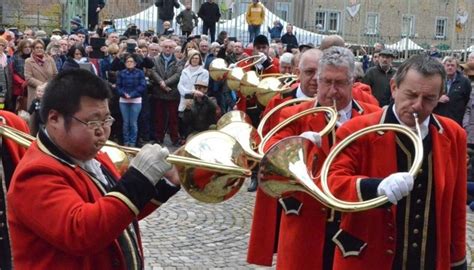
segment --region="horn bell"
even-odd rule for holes
[[[209,70],[209,74],[211,78],[215,81],[221,81],[225,79],[230,70],[227,66],[227,64],[224,59],[220,58],[216,58],[210,63]]]

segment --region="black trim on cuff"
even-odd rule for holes
[[[383,179],[375,178],[365,178],[360,180],[359,189],[360,187],[360,194],[362,198],[364,201],[378,197],[377,190],[378,187],[382,180]]]
[[[117,183],[117,185],[110,191],[114,191],[122,193],[124,195],[141,211],[150,200],[155,196],[156,192],[152,187],[152,183],[141,173],[137,170],[131,166],[121,178]]]
[[[155,186],[156,194],[154,198],[156,200],[160,202],[161,203],[165,203],[168,199],[174,195],[180,190],[180,186],[173,186],[169,184],[166,179],[161,178]]]

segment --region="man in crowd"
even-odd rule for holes
[[[260,35],[260,29],[265,19],[265,9],[263,5],[264,4],[261,4],[259,0],[252,0],[252,3],[249,4],[247,8],[246,15],[246,21],[248,25],[248,30],[250,35],[249,37],[249,41],[251,44],[254,40],[256,36]]]
[[[293,32],[293,25],[291,24],[287,24],[286,28],[286,32],[281,38],[281,42],[286,45],[287,49],[286,51],[291,53],[291,49],[298,48],[298,42],[296,37]]]
[[[392,66],[393,60],[395,56],[395,52],[389,49],[384,49],[379,53],[378,64],[368,69],[362,81],[364,83],[370,86],[373,94],[378,101],[380,106],[382,107],[389,104],[391,96],[390,93],[390,80],[394,75],[396,71]]]
[[[209,34],[211,38],[211,42],[214,42],[215,40],[216,23],[218,22],[221,16],[219,9],[219,6],[213,1],[215,0],[208,0],[202,4],[198,12],[198,16],[203,20],[203,27],[202,34],[207,35]]]
[[[446,71],[447,77],[446,83],[444,88],[444,92],[439,99],[438,104],[434,110],[434,112],[443,116],[450,118],[462,126],[462,123],[468,101],[469,101],[472,89],[470,80],[463,75],[463,73],[458,70],[458,62],[456,58],[447,55],[442,61]]]
[[[154,84],[152,93],[155,103],[156,138],[159,144],[163,143],[166,132],[167,130],[169,134],[173,145],[178,145],[179,141],[178,126],[178,107],[180,96],[177,87],[183,66],[177,61],[174,55],[174,49],[177,45],[174,41],[167,39],[161,43],[162,52],[159,56],[154,58],[154,63],[153,72],[148,73]]]
[[[37,139],[21,160],[14,174],[8,195],[8,210],[15,269],[86,269],[92,267],[99,269],[111,269],[115,267],[119,269],[143,268],[143,256],[138,225],[138,219],[146,216],[178,191],[179,180],[175,174],[168,172],[172,166],[165,161],[169,151],[157,145],[149,145],[143,148],[132,161],[128,170],[122,177],[118,174],[108,156],[100,152],[110,133],[110,128],[114,121],[110,114],[107,101],[110,96],[110,90],[106,82],[86,70],[77,69],[62,72],[49,83],[44,96],[40,114],[45,123],[45,128],[40,131]],[[162,178],[167,173],[166,179]]]
[[[163,25],[164,21],[169,21],[171,25],[173,21],[175,13],[174,12],[175,7],[176,9],[180,7],[179,1],[177,0],[156,0],[155,2],[155,6],[158,7],[158,16],[156,32],[157,34],[161,34],[164,32]]]

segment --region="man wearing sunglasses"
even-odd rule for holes
[[[77,69],[63,72],[54,78],[46,88],[40,113],[46,127],[40,131],[36,140],[20,162],[14,174],[8,195],[8,208],[10,233],[12,238],[13,256],[16,269],[143,269],[143,256],[137,219],[145,217],[179,190],[177,176],[166,161],[168,150],[157,145],[146,145],[132,161],[126,173],[119,175],[108,156],[100,151],[107,140],[114,120],[110,115],[108,101],[110,90],[106,82],[88,71]]]

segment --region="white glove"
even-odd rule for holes
[[[234,63],[230,63],[232,64],[229,64],[228,68],[231,69],[236,67],[236,64]]]
[[[172,165],[167,162],[166,159],[170,153],[166,147],[164,148],[157,144],[146,144],[132,160],[130,165],[140,172],[154,185],[159,181],[166,172],[172,168]]]
[[[414,180],[412,175],[407,172],[398,172],[400,173],[395,173],[383,179],[380,183],[377,189],[378,196],[386,195],[391,203],[396,205],[399,200],[408,195],[413,188],[414,184]]]
[[[322,142],[321,139],[321,135],[317,132],[311,131],[307,131],[302,133],[298,136],[305,138],[309,140],[315,144],[319,147],[321,147]]]

